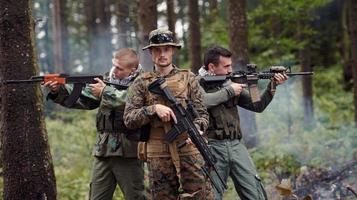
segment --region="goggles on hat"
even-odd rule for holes
[[[175,42],[174,41],[172,36],[173,35],[169,34],[162,33],[160,34],[155,35],[150,38],[150,43],[153,44],[171,43]]]

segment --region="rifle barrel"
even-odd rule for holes
[[[5,81],[0,81],[0,83],[5,85],[8,84],[13,84],[28,83],[34,83],[41,82],[44,80],[3,80]]]
[[[295,72],[293,73],[285,73],[289,76],[304,75],[312,75],[315,73],[311,72]]]
[[[313,75],[313,72],[295,72],[293,73],[289,72],[285,74],[290,77],[296,76],[300,76]],[[267,72],[269,73],[258,73],[258,78],[261,79],[269,79],[274,77],[275,73],[271,72]]]

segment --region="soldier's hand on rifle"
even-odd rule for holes
[[[247,87],[246,84],[241,84],[232,82],[230,86],[233,88],[235,95],[236,96],[240,95],[240,93],[241,93],[243,89]]]
[[[102,80],[98,78],[94,78],[95,81],[96,79],[97,83],[93,84],[89,84],[90,89],[92,94],[93,95],[98,98],[100,98],[101,95],[103,90],[106,85]]]
[[[56,81],[48,81],[43,84],[43,85],[49,89],[50,89],[50,92],[53,93],[58,93],[60,86],[60,84]]]
[[[171,108],[164,105],[159,104],[155,104],[155,111],[158,117],[164,122],[169,122],[172,118],[174,122],[176,125],[177,121],[176,117],[175,115]]]
[[[185,140],[185,144],[193,144],[192,140],[190,139],[192,138],[189,138]],[[204,132],[200,130],[201,129],[197,127],[197,124],[196,127],[198,131],[200,134],[201,135],[205,134],[204,133]],[[184,146],[183,144],[182,146]]]
[[[277,85],[282,84],[288,79],[288,76],[284,73],[275,73],[274,78],[274,80]]]

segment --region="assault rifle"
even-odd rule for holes
[[[259,101],[260,99],[259,93],[257,89],[258,79],[272,79],[276,73],[283,73],[290,77],[296,76],[300,76],[313,75],[313,72],[291,72],[291,67],[277,66],[271,66],[268,71],[259,72],[255,69],[258,67],[254,64],[247,64],[247,71],[240,71],[234,72],[228,75],[208,76],[203,76],[200,80],[200,84],[206,89],[211,89],[223,85],[227,80],[231,80],[233,82],[243,84],[247,84],[252,98],[252,101],[255,102]],[[275,89],[276,85],[272,84],[273,89]]]
[[[73,84],[73,90],[69,96],[65,101],[64,104],[69,107],[71,107],[77,100],[81,94],[81,92],[86,85],[87,84],[93,84],[98,82],[94,80],[94,78],[98,78],[108,85],[112,85],[113,86],[119,90],[124,90],[128,88],[128,86],[126,85],[121,85],[108,82],[103,80],[103,76],[101,75],[79,75],[57,74],[47,74],[43,76],[33,76],[29,79],[25,80],[6,80],[0,81],[0,85],[15,84],[40,83],[45,83],[49,81],[57,81],[59,85],[60,83],[61,85],[68,84]]]
[[[173,124],[172,128],[166,135],[165,140],[170,143],[179,135],[185,132],[187,132],[192,141],[202,156],[205,162],[205,166],[202,167],[202,169],[205,174],[210,180],[215,188],[221,193],[228,187],[218,172],[215,166],[216,159],[208,147],[205,140],[202,136],[193,122],[194,117],[198,117],[197,111],[192,113],[194,116],[191,115],[175,98],[167,87],[166,83],[164,78],[159,78],[150,84],[148,88],[150,92],[163,96],[166,100],[170,102],[170,106],[174,113],[177,119],[177,124]],[[210,174],[210,172],[215,172],[221,184],[217,183]],[[192,106],[191,109],[195,109]]]

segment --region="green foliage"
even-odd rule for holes
[[[83,199],[88,195],[90,178],[91,164],[91,148],[95,140],[95,136],[94,121],[95,117],[93,112],[85,111],[72,111],[67,110],[67,112],[57,113],[56,114],[53,119],[46,119],[47,128],[49,136],[49,140],[55,171],[57,182],[57,187],[59,199]]]
[[[291,1],[273,0],[263,0],[259,6],[252,11],[248,13],[249,29],[249,40],[251,56],[250,60],[261,65],[278,64],[285,60],[290,60],[294,61],[299,60],[299,55],[297,52],[303,48],[306,44],[313,45],[314,41],[310,39],[311,37],[321,33],[316,32],[316,27],[312,26],[313,20],[318,17],[315,13],[317,9],[327,4],[330,0],[309,0],[308,2],[296,0]]]
[[[316,113],[319,121],[325,122],[327,124],[332,127],[343,125],[351,123],[351,119],[353,119],[354,110],[352,104],[353,106],[353,96],[352,92],[348,92],[344,91],[343,86],[342,67],[336,66],[328,70],[324,69],[317,69],[316,68],[314,78],[319,81],[314,81],[314,99],[317,99],[316,106],[320,109],[316,111]],[[329,115],[324,115],[324,113],[329,113]]]
[[[293,155],[280,151],[280,152],[273,148],[260,148],[252,151],[252,156],[260,174],[263,179],[267,179],[271,177],[271,173],[272,171],[275,175],[279,175],[281,177],[286,176],[290,176],[296,174],[301,165],[298,160],[298,158]]]
[[[49,141],[54,165],[57,182],[58,199],[69,200],[88,199],[89,191],[89,185],[91,178],[92,163],[93,159],[91,154],[93,146],[95,142],[96,133],[95,124],[95,115],[96,111],[89,111],[75,110],[71,109],[64,112],[54,114],[51,119],[46,119],[47,128],[49,137]],[[117,187],[114,197],[115,200],[119,200],[124,199],[122,194]]]
[[[227,32],[228,28],[228,24],[221,18],[218,18],[218,19],[212,22],[205,22],[203,27],[202,25],[202,40],[201,38],[202,44],[202,49],[206,49],[215,44],[221,45],[222,46],[226,48],[228,48],[229,40]],[[203,51],[202,54],[204,53]]]

